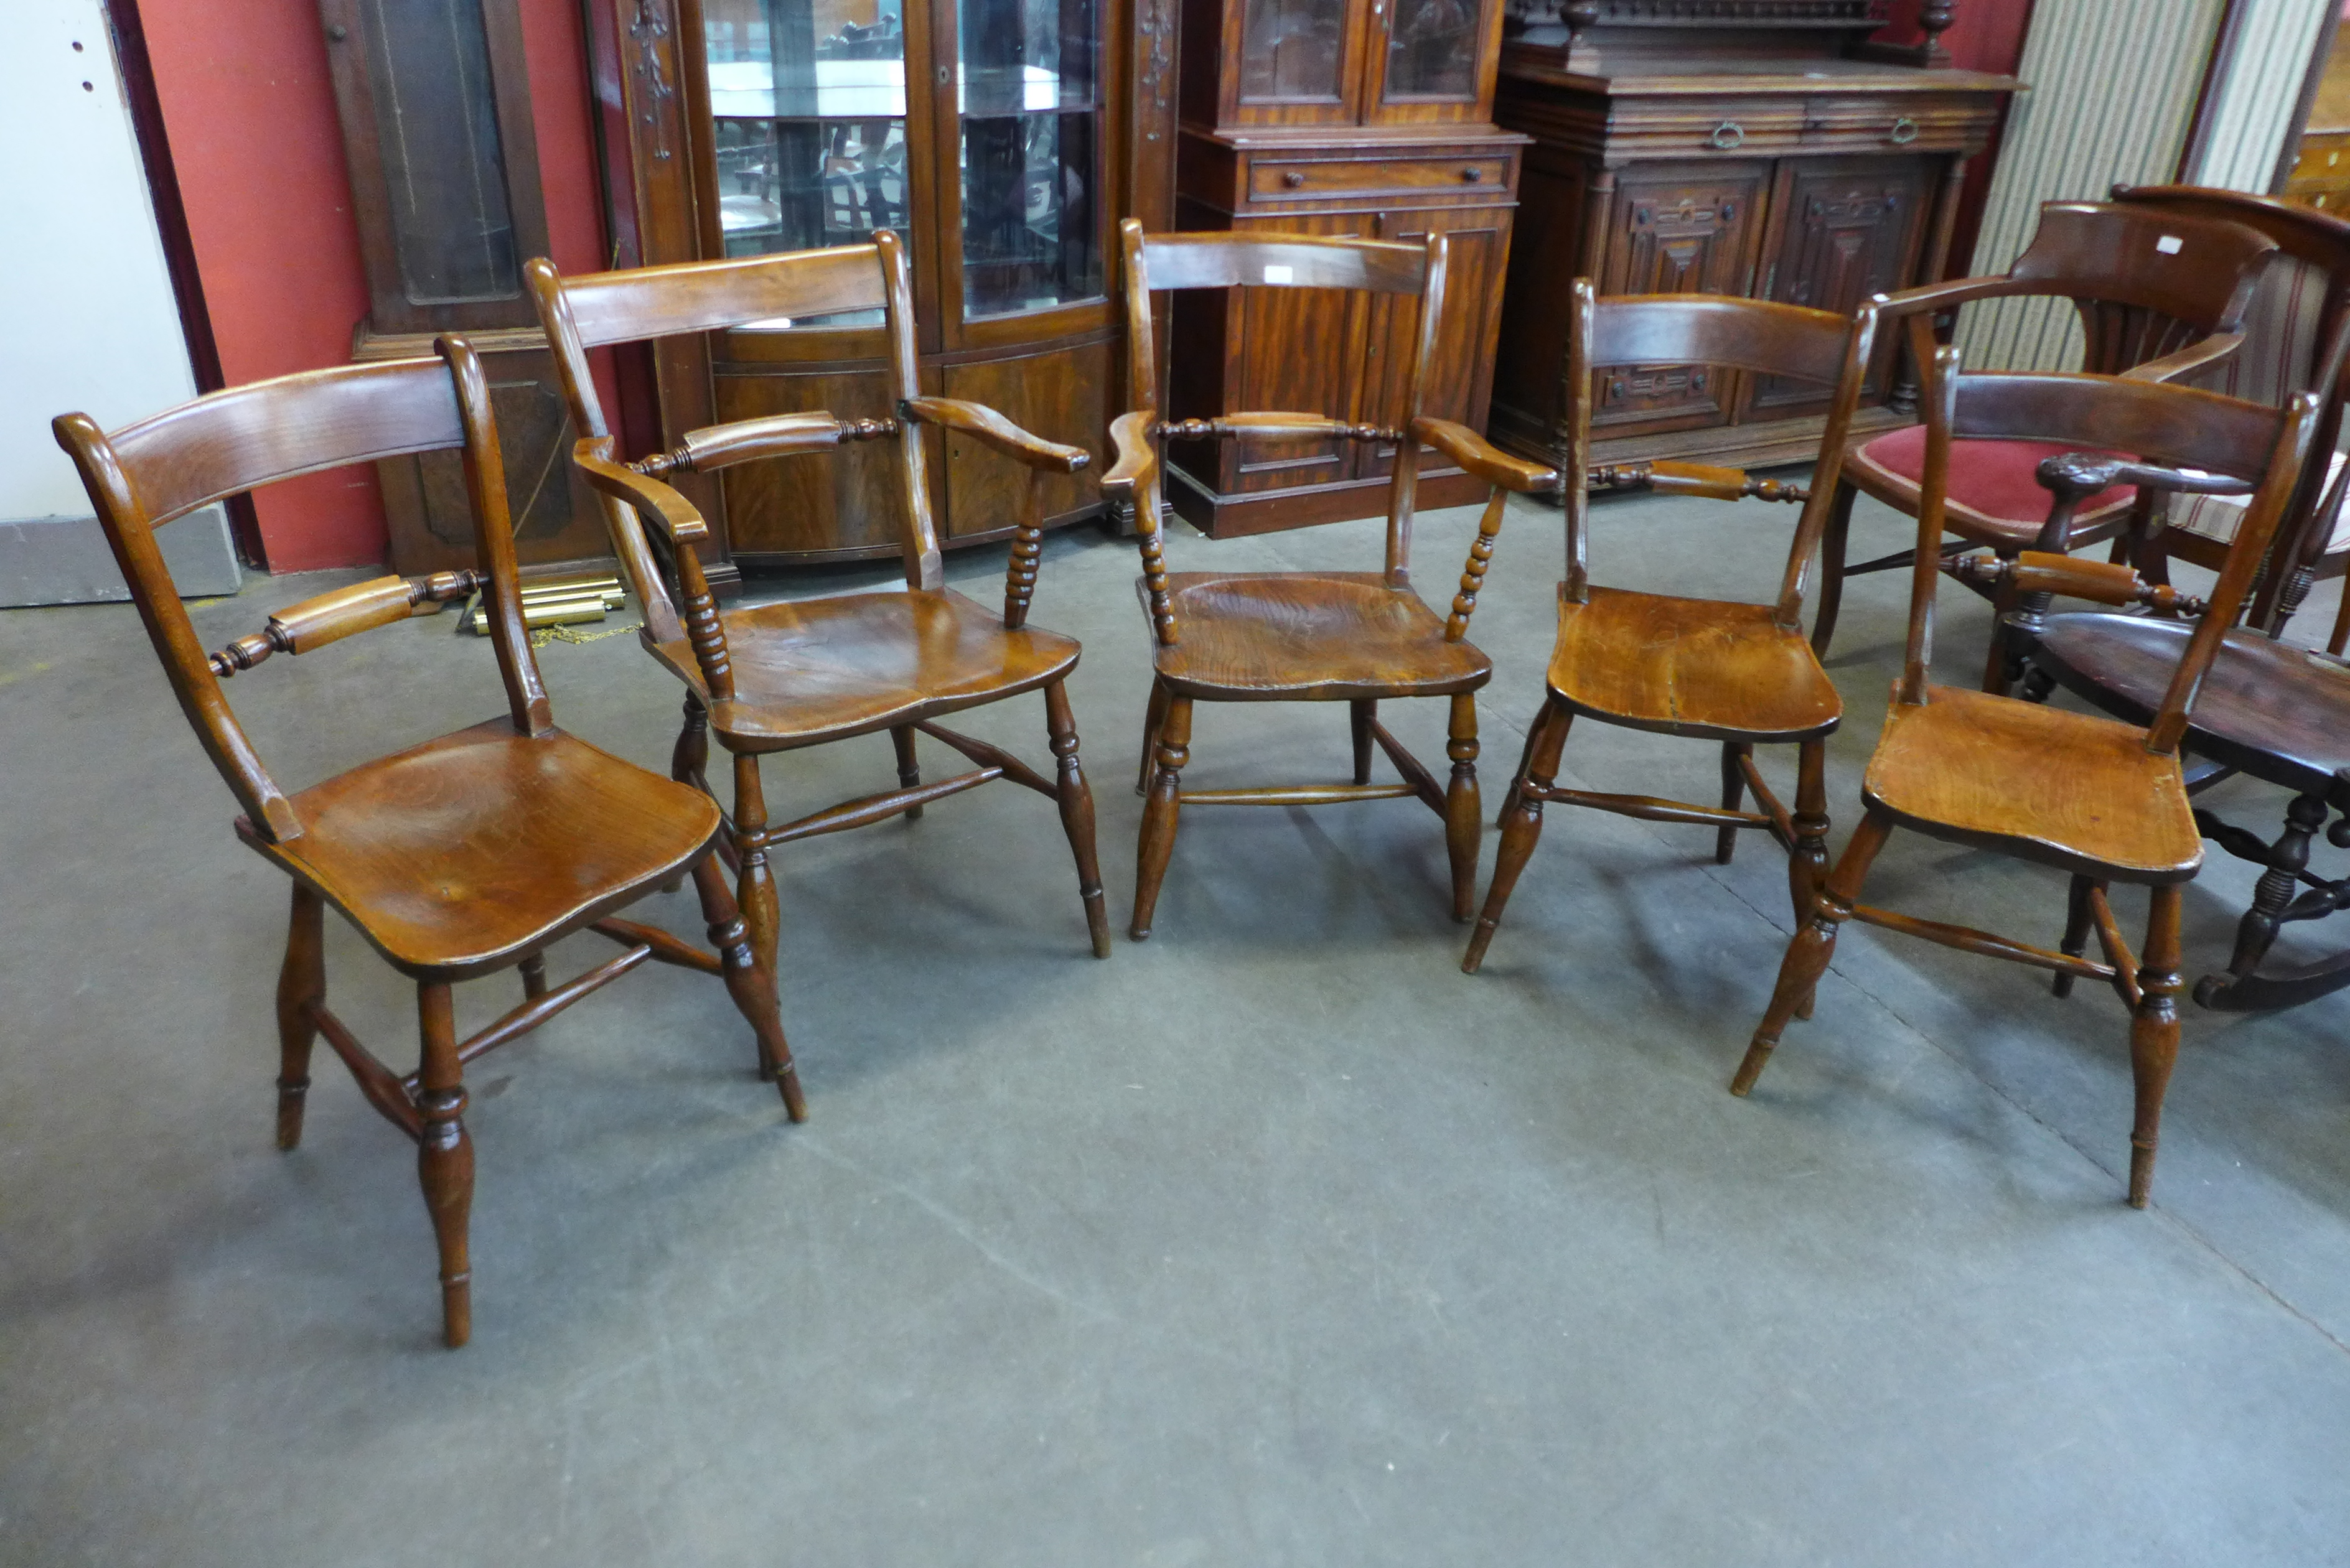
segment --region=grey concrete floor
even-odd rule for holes
[[[1759,837],[1720,869],[1707,833],[1556,809],[1482,976],[1461,975],[1438,823],[1413,803],[1188,814],[1151,940],[1094,961],[1052,808],[1012,787],[783,853],[785,1009],[814,1116],[789,1127],[720,988],[678,971],[640,971],[475,1068],[475,1341],[440,1350],[432,1253],[409,1151],[321,1053],[303,1149],[270,1147],[282,877],[232,837],[230,812],[127,607],[1,616],[0,988],[0,1559],[17,1563],[1615,1564],[2317,1563],[2350,1561],[2350,994],[2271,1018],[2189,1013],[2153,1211],[2123,1207],[2129,1094],[2123,1010],[2092,987],[2059,1002],[2033,973],[1857,928],[1752,1101],[1723,1092],[1789,932],[1783,872]],[[265,668],[231,688],[263,752],[289,785],[501,711],[490,651],[442,618]],[[1121,931],[1139,805],[1130,790],[1148,662],[1128,545],[1085,530],[1049,544],[1035,618],[1087,643],[1073,688]],[[1775,582],[1790,511],[1641,500],[1600,510],[1593,563],[1601,581],[1762,599]],[[1473,632],[1499,666],[1483,709],[1489,801],[1498,797],[1537,701],[1561,541],[1556,512],[1514,513]],[[1917,839],[1896,839],[1871,898],[2052,941],[2062,926],[2061,877]],[[650,766],[665,763],[678,693],[627,636],[541,653],[565,727]],[[1189,777],[1200,785],[1343,776],[1346,718],[1336,706],[1203,709]],[[1830,754],[1839,847],[1900,649],[1902,576],[1856,582],[1832,666],[1851,713]],[[1584,727],[1566,768],[1589,785],[1707,798],[1717,778],[1710,747]],[[334,1005],[389,1057],[408,1057],[413,993],[338,921],[328,936]],[[1239,542],[1174,541],[1179,566],[1373,566],[1376,522]],[[892,779],[879,738],[771,764],[770,801],[800,810]],[[2190,974],[2219,965],[2251,877],[2220,857],[2189,894]],[[215,643],[340,577],[266,579],[195,617]],[[1474,514],[1424,519],[1418,562],[1427,597],[1447,599]],[[1956,681],[1976,666],[1987,615],[1953,589],[1940,638]],[[969,727],[1045,757],[1040,701],[975,715]],[[1422,756],[1441,756],[1441,703],[1391,715]],[[2265,832],[2282,799],[2239,781],[2220,798]],[[461,1026],[512,1002],[511,977],[462,989]],[[1002,554],[956,557],[954,580],[992,598]],[[1855,553],[1898,544],[1906,524],[1868,512]],[[649,900],[647,917],[699,936],[685,894]],[[754,591],[837,591],[881,575],[843,572]],[[556,951],[558,972],[608,950],[588,939]]]

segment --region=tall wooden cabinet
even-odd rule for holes
[[[1867,296],[1939,277],[1947,257],[1966,162],[1988,145],[2015,80],[1951,68],[1931,44],[1912,52],[1870,45],[1882,9],[1865,0],[1608,0],[1558,23],[1516,30],[1502,50],[1496,120],[1529,136],[1520,231],[1508,272],[1489,430],[1498,443],[1544,462],[1565,457],[1566,317],[1572,279],[1590,275],[1604,294],[1712,292],[1847,311]],[[1595,389],[1596,454],[1603,462],[1689,456],[1745,466],[1803,460],[1814,454],[1825,420],[1825,389],[1705,366],[1660,366],[1607,371]],[[1914,415],[1915,383],[1888,335],[1856,427],[1864,431],[1906,422]]]
[[[1501,40],[1501,0],[1184,0],[1175,217],[1177,227],[1344,235],[1415,242],[1435,230],[1452,238],[1446,319],[1426,410],[1482,427],[1524,137],[1496,129],[1490,119]],[[1409,314],[1348,296],[1266,291],[1259,297],[1181,294],[1172,311],[1167,410],[1179,418],[1265,408],[1324,412],[1358,422],[1391,423],[1409,356]],[[1181,514],[1211,534],[1238,534],[1379,513],[1394,452],[1287,442],[1179,443],[1170,449],[1170,499]],[[1423,452],[1419,504],[1437,507],[1482,497],[1471,478]]]

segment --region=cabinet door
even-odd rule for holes
[[[1847,315],[1872,294],[1898,290],[1911,281],[1918,265],[1932,171],[1928,160],[1911,158],[1791,161],[1780,166],[1764,252],[1769,259],[1758,295],[1777,301]],[[1755,378],[1742,419],[1760,420],[1825,413],[1832,389],[1779,378]],[[1898,346],[1898,334],[1885,333],[1864,400],[1880,401]]]
[[[1483,120],[1490,113],[1498,62],[1501,9],[1497,0],[1373,0],[1371,29],[1365,64],[1364,121],[1379,124]]]
[[[1358,120],[1366,38],[1366,0],[1229,0],[1226,16],[1238,16],[1237,39],[1230,21],[1223,33],[1230,50],[1220,65],[1227,81],[1223,123],[1233,125],[1348,124]]]
[[[1617,187],[1602,290],[1603,294],[1746,293],[1752,277],[1758,213],[1769,180],[1769,164],[1747,163],[1687,167],[1652,166],[1629,171]],[[1721,424],[1733,408],[1737,373],[1716,367],[1674,365],[1607,368],[1595,372],[1595,431],[1612,438]]]
[[[1507,256],[1513,210],[1505,208],[1394,210],[1378,214],[1378,238],[1418,244],[1431,232],[1448,234],[1449,251],[1444,317],[1420,399],[1422,412],[1483,431],[1490,389],[1480,370],[1492,364],[1499,333],[1503,273]],[[1372,304],[1363,417],[1385,425],[1399,421],[1415,346],[1416,315],[1410,301],[1382,297]],[[1363,475],[1386,474],[1392,462],[1393,448],[1365,449],[1358,468]],[[1423,448],[1423,466],[1432,463],[1432,452]]]

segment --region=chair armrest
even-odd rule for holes
[[[1099,482],[1103,494],[1124,499],[1156,477],[1158,458],[1150,430],[1152,416],[1149,411],[1139,410],[1120,415],[1111,423],[1109,430],[1115,462]]]
[[[1490,484],[1521,493],[1552,491],[1560,487],[1560,475],[1555,469],[1512,458],[1463,425],[1446,420],[1425,416],[1413,420],[1409,431],[1416,440],[1435,448],[1465,471]]]
[[[2149,584],[2126,563],[2101,562],[2063,554],[2026,551],[2011,560],[1978,555],[1959,556],[1945,562],[1942,570],[1956,580],[1987,587],[2012,579],[2019,595],[2054,594],[2116,607],[2144,604],[2163,613],[2197,617],[2208,607],[2204,601],[2165,584]]]
[[[610,461],[608,454],[611,443],[610,437],[588,437],[575,442],[574,464],[592,487],[635,508],[640,516],[649,517],[673,544],[689,544],[708,537],[708,527],[691,503],[674,488]]]
[[[1803,504],[1811,498],[1807,487],[1784,481],[1754,478],[1742,470],[1661,460],[1640,465],[1647,488],[1655,493],[1731,501],[1752,497],[1767,501]]]
[[[2208,495],[2245,495],[2257,488],[2251,482],[2228,475],[2166,468],[2117,457],[2075,452],[2052,456],[2040,462],[2034,474],[2040,484],[2060,497],[2084,498],[2116,485],[2129,485],[2180,493]]]
[[[945,398],[921,397],[901,400],[900,415],[910,423],[929,424],[957,431],[1037,470],[1072,474],[1084,469],[1091,462],[1090,454],[1081,448],[1048,441],[1029,432],[984,405]]]
[[[2035,293],[2038,286],[2020,283],[2003,275],[1950,280],[1878,296],[1878,316],[1884,321],[1923,313],[1936,313],[1966,303],[1985,298]]]
[[[488,586],[489,574],[469,569],[410,578],[390,576],[335,589],[296,603],[271,615],[263,632],[244,637],[208,656],[214,675],[224,680],[258,664],[278,651],[297,656],[371,629],[411,618],[419,606],[464,597]]]
[[[2234,353],[2243,341],[2242,333],[2216,333],[2184,349],[2143,363],[2121,373],[2121,379],[2161,382],[2170,380],[2182,374],[2225,359]]]

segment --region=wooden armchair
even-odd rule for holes
[[[1146,236],[1137,220],[1122,222],[1134,409],[1112,423],[1117,462],[1104,479],[1105,493],[1132,497],[1144,568],[1137,587],[1153,635],[1154,678],[1145,728],[1142,771],[1146,791],[1131,937],[1147,939],[1183,805],[1302,805],[1358,800],[1418,798],[1444,820],[1456,919],[1470,918],[1481,827],[1474,692],[1491,679],[1491,660],[1465,639],[1510,493],[1555,487],[1555,472],[1506,457],[1463,426],[1419,413],[1442,309],[1448,244],[1440,234],[1419,246],[1371,241],[1211,233]],[[1357,289],[1417,302],[1415,348],[1393,424],[1293,412],[1233,412],[1209,419],[1161,420],[1150,314],[1153,291],[1243,287]],[[1383,572],[1169,573],[1161,540],[1159,439],[1346,440],[1395,447]],[[1195,701],[1347,701],[1350,707],[1354,770],[1351,783],[1204,790],[1181,788]],[[1494,485],[1448,617],[1440,618],[1409,587],[1409,558],[1420,444]],[[1377,719],[1383,698],[1449,698],[1450,784],[1442,785]],[[1402,775],[1397,784],[1370,782],[1375,744]]]
[[[2189,389],[2114,377],[1958,374],[1955,349],[1937,350],[1928,389],[1927,444],[1905,670],[1862,787],[1866,815],[1788,949],[1771,1001],[1731,1087],[1745,1096],[1830,962],[1841,923],[1853,919],[1971,952],[2054,971],[2060,994],[2079,976],[2109,983],[2133,1011],[2131,1046],[2137,1095],[2128,1201],[2143,1208],[2149,1199],[2162,1098],[2178,1049],[2180,894],[2203,857],[2179,761],[2179,745],[2222,635],[2242,604],[2266,545],[2297,484],[2316,418],[2316,400],[2304,392],[2280,410]],[[2119,485],[2189,493],[2249,479],[2258,490],[2208,605],[2147,581],[2127,566],[2034,552],[1949,562],[1949,570],[1969,580],[2117,605],[2137,603],[2197,618],[2146,726],[1929,682],[1934,604],[1955,439],[2042,441],[2078,449],[2040,464],[2054,526],[2069,521],[2085,500]],[[1858,903],[1866,873],[1896,827],[2054,867],[2071,875],[2067,920],[2060,950]],[[2130,953],[2106,892],[2116,880],[2151,888],[2149,930],[2142,953]],[[2105,961],[2081,956],[2093,929]]]
[[[556,729],[524,625],[501,459],[480,361],[462,338],[443,337],[442,357],[320,370],[216,393],[108,434],[82,413],[58,417],[55,435],[76,462],[182,708],[243,810],[237,834],[294,879],[289,939],[278,985],[278,1147],[291,1150],[300,1138],[313,1041],[322,1033],[375,1110],[418,1143],[421,1183],[439,1242],[445,1342],[461,1346],[470,1334],[469,1215],[474,1173],[462,1068],[650,959],[720,976],[757,1038],[761,1073],[776,1081],[793,1120],[805,1115],[769,978],[755,966],[735,901],[713,857],[721,815],[706,796],[613,757]],[[389,576],[328,593],[273,615],[265,629],[206,654],[171,581],[152,529],[199,506],[289,477],[412,453],[463,447],[480,569],[412,580]],[[362,765],[289,796],[265,771],[223,695],[222,682],[280,653],[296,657],[479,588],[484,593],[510,713]],[[330,904],[418,988],[422,1046],[419,1071],[401,1077],[368,1051],[327,1006],[321,919]],[[617,916],[621,908],[690,869],[715,954]],[[461,1043],[453,1032],[453,982],[519,968],[524,1003]],[[550,989],[541,956],[550,943],[586,929],[619,943],[619,956]]]
[[[1618,366],[1671,363],[1721,365],[1833,388],[1819,462],[1797,526],[1775,603],[1768,606],[1696,599],[1596,587],[1588,582],[1586,487],[1570,485],[1565,500],[1566,576],[1559,587],[1558,626],[1542,707],[1510,798],[1492,882],[1461,967],[1477,972],[1510,895],[1540,836],[1544,802],[1576,805],[1648,820],[1716,826],[1716,860],[1729,862],[1740,829],[1768,830],[1788,853],[1796,924],[1809,919],[1816,879],[1825,869],[1825,740],[1841,722],[1841,701],[1802,630],[1803,598],[1854,412],[1865,383],[1877,327],[1876,306],[1865,302],[1852,317],[1774,303],[1696,295],[1598,298],[1588,278],[1574,282],[1568,365],[1571,472],[1591,472],[1592,372]],[[1720,742],[1723,796],[1719,809],[1682,802],[1563,788],[1554,782],[1568,730],[1578,716],[1624,727]],[[1799,779],[1792,814],[1769,789],[1752,760],[1756,744],[1797,744]],[[1689,470],[1638,475],[1648,486],[1727,497],[1773,491],[1733,472],[1694,483]],[[1762,812],[1739,809],[1750,787]]]
[[[1887,296],[1879,305],[1883,321],[1906,325],[1909,353],[1921,367],[1932,358],[1935,318],[1968,302],[2002,297],[2062,296],[2074,301],[2086,337],[2085,371],[2162,381],[2215,363],[2236,350],[2243,316],[2276,244],[2262,234],[2222,220],[2156,212],[2135,206],[2054,202],[2044,206],[2035,239],[2007,274],[1932,285]],[[2127,484],[2085,499],[2056,535],[2034,478],[2037,463],[2064,449],[2028,431],[2010,442],[1968,442],[1954,462],[1944,514],[1954,542],[1934,545],[1949,554],[1987,545],[2006,559],[2022,551],[2064,552],[2117,535],[2129,524],[2139,499]],[[1919,507],[1926,440],[1925,426],[1916,424],[1868,439],[1848,451],[1823,542],[1823,577],[1812,642],[1824,658],[1835,634],[1845,578],[1908,565],[1907,550],[1857,565],[1846,565],[1847,535],[1855,495],[1863,492],[1914,518]],[[2008,600],[1987,659],[1983,689],[2002,692],[2022,673],[2022,651],[2003,630]]]
[[[1094,810],[1064,681],[1080,658],[1076,640],[1026,625],[1042,547],[1042,477],[1086,468],[1087,452],[1043,441],[980,404],[920,395],[909,269],[899,236],[884,230],[865,245],[565,277],[543,257],[525,267],[577,431],[574,462],[602,499],[615,551],[644,611],[644,645],[688,689],[672,776],[708,788],[703,773],[710,734],[733,757],[734,805],[727,828],[754,953],[766,973],[775,973],[779,909],[768,855],[789,842],[920,814],[926,804],[1003,778],[1055,800],[1076,865],[1095,957],[1109,955],[1109,933],[1095,846]],[[897,447],[907,588],[718,610],[694,546],[708,532],[698,512],[662,475],[821,453],[860,441],[888,441]],[[886,317],[892,416],[844,421],[823,410],[771,415],[688,431],[674,450],[624,463],[585,355],[598,346],[877,308]],[[1032,474],[1014,536],[1000,613],[944,587],[920,430],[947,429],[1024,463]],[[759,770],[762,756],[885,732],[894,741],[899,786],[771,824]],[[1041,689],[1056,776],[1047,777],[1006,751],[940,724],[946,715]],[[944,779],[922,783],[915,747],[919,731],[977,764]],[[651,523],[678,583],[674,598],[642,524]]]

